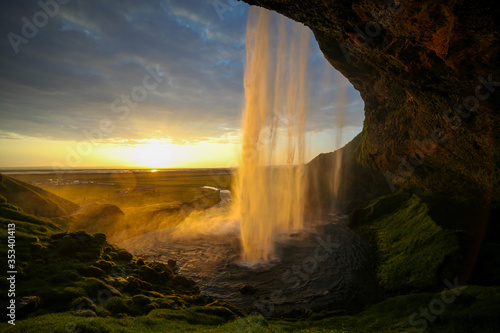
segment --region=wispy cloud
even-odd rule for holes
[[[97,128],[101,119],[111,119],[116,129],[102,140],[108,143],[140,144],[140,140],[164,137],[175,143],[201,142],[235,143],[240,126],[243,86],[247,5],[240,2],[221,20],[211,1],[189,0],[155,0],[144,2],[128,0],[92,1],[72,0],[59,11],[28,44],[22,45],[16,55],[6,37],[0,45],[2,60],[0,68],[0,138],[21,140],[27,137],[72,141],[85,140],[82,130]],[[127,119],[121,119],[110,109],[114,100],[131,93],[131,89],[142,82],[149,66],[157,66],[168,73],[168,78],[131,112]],[[30,17],[40,9],[34,0],[7,1],[0,15],[2,22],[1,32],[4,37],[10,32],[21,33],[23,17]],[[317,82],[313,84],[309,129],[316,132],[333,127],[331,122],[335,120],[329,107],[333,103],[324,96],[330,94]],[[359,95],[350,89],[346,126],[360,126],[363,116]],[[311,61],[313,73],[321,73],[324,65],[317,60],[321,53],[313,42]]]

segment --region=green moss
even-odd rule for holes
[[[206,306],[211,307],[223,307],[228,309],[235,314],[239,316],[245,316],[246,314],[238,308],[233,305],[232,304],[225,301],[219,300],[216,301],[211,303]]]
[[[133,305],[133,301],[129,298],[123,297],[112,297],[106,304],[106,308],[114,315],[122,314],[126,314],[130,313],[130,310]]]
[[[370,222],[375,220],[380,217],[391,213],[395,210],[400,208],[411,196],[408,192],[399,191],[394,194],[383,196],[371,201],[356,209],[349,215],[347,223],[350,227],[355,229]]]
[[[97,234],[91,235],[82,230],[77,232],[64,234],[57,234],[52,237],[52,241],[50,245],[51,249],[55,251],[62,256],[70,257],[78,260],[85,261],[95,260],[99,259],[106,243],[106,238],[104,234]]]
[[[18,259],[17,268],[18,272],[17,291],[23,295],[34,295],[40,298],[40,308],[33,314],[34,322],[39,323],[38,318],[46,316],[54,318],[48,313],[73,310],[65,317],[73,322],[81,330],[107,331],[116,329],[107,327],[107,323],[103,324],[81,322],[80,318],[84,317],[90,320],[110,316],[128,318],[143,316],[157,309],[167,309],[171,311],[189,311],[181,314],[177,317],[199,317],[202,324],[223,323],[234,317],[236,309],[228,304],[213,304],[209,307],[199,306],[207,304],[205,298],[201,297],[193,280],[179,276],[166,264],[144,260],[139,265],[130,252],[108,243],[104,234],[90,234],[84,231],[71,232],[63,231],[47,219],[27,214],[17,207],[7,203],[0,203],[0,221],[5,224],[16,223],[16,250],[22,253],[22,261]],[[151,324],[161,328],[153,318],[137,318],[138,331],[147,331],[142,325]],[[41,325],[40,331],[66,331],[68,327],[62,327],[62,322],[51,325]],[[5,279],[0,282],[0,287],[7,287]],[[188,310],[196,305],[198,309]],[[194,323],[197,319],[189,319]]]
[[[66,310],[70,308],[70,304],[76,299],[88,296],[83,288],[71,286],[64,287],[62,286],[58,286],[56,287],[47,287],[46,289],[38,290],[38,295],[40,296],[42,304],[45,307],[49,310],[54,312]]]
[[[376,246],[379,263],[377,274],[381,285],[391,291],[426,290],[439,285],[447,273],[447,278],[453,278],[449,274],[458,274],[458,267],[450,266],[454,262],[449,258],[458,258],[460,254],[459,239],[455,231],[444,229],[433,220],[429,212],[429,206],[416,195],[400,192],[395,194],[382,197],[369,203],[353,212],[349,218],[348,224],[371,241]]]
[[[114,262],[105,260],[99,260],[93,265],[101,269],[107,273],[109,273],[116,269],[117,265]]]
[[[121,293],[113,287],[107,284],[103,281],[99,279],[91,277],[93,278],[85,278],[81,281],[77,282],[76,285],[84,289],[88,295],[92,297],[96,297],[101,294],[105,298],[109,298],[115,296],[121,296]]]
[[[81,297],[76,298],[71,302],[70,307],[73,309],[77,310],[84,309],[88,309],[97,312],[97,308],[93,301],[87,297],[83,296]]]
[[[165,298],[161,298],[158,302],[158,307],[162,309],[172,309],[177,308],[177,306],[176,302],[171,299]]]
[[[361,133],[361,140],[359,144],[355,149],[354,154],[355,158],[360,164],[365,165],[367,160],[370,153],[370,142],[368,134],[367,125],[366,120],[363,124],[363,129]]]
[[[183,310],[172,310],[160,309],[151,311],[148,315],[135,317],[123,315],[119,318],[101,317],[92,318],[94,311],[67,312],[55,314],[47,314],[17,321],[15,327],[4,323],[0,324],[0,330],[7,332],[66,332],[70,329],[79,328],[93,332],[250,332],[258,333],[271,332],[279,333],[286,332],[325,332],[336,333],[359,332],[420,332],[426,329],[430,332],[450,333],[455,332],[497,332],[500,328],[497,312],[500,301],[500,287],[468,286],[437,293],[422,293],[392,297],[370,307],[355,315],[341,315],[334,311],[330,312],[324,311],[321,316],[313,315],[303,320],[289,320],[267,319],[259,315],[236,317],[229,309],[222,307],[194,307]],[[440,313],[432,312],[432,304],[444,298],[448,300]],[[421,309],[427,309],[434,321],[422,321]],[[133,302],[129,298],[122,310],[127,310]],[[119,300],[110,300],[108,305]]]
[[[25,213],[19,208],[13,205],[6,203],[2,203],[0,206],[0,216],[3,218],[18,221],[27,222],[33,225],[46,226],[53,228],[57,228],[57,226],[47,219],[42,218],[34,216],[30,214]]]
[[[114,253],[114,259],[120,261],[128,262],[132,260],[133,256],[131,253],[123,249],[121,249]]]
[[[162,309],[153,311],[147,316],[151,318],[159,318],[167,320],[172,320],[189,323],[195,325],[219,325],[237,317],[234,313],[228,309],[223,307],[193,307],[183,310],[174,310]]]
[[[152,303],[152,299],[144,295],[136,295],[132,297],[132,301],[136,304],[141,305],[147,305]]]

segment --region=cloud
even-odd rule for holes
[[[19,53],[15,53],[8,39],[4,38],[0,46],[2,61],[0,65],[0,137],[21,139],[25,136],[58,140],[85,140],[84,132],[99,128],[101,121],[111,121],[115,128],[102,139],[114,142],[164,136],[178,143],[199,141],[234,142],[241,124],[246,23],[248,5],[232,1],[230,10],[219,16],[213,1],[187,0],[174,0],[141,2],[130,0],[91,1],[73,0],[66,5],[61,5],[57,14],[48,21],[28,43],[19,45]],[[0,15],[2,22],[1,32],[5,37],[10,31],[22,36],[23,16],[32,21],[33,14],[41,10],[36,1],[8,1]],[[313,81],[309,130],[318,131],[332,126],[333,114],[329,109],[331,90]],[[113,101],[129,98],[142,87],[151,67],[167,73],[162,83],[152,90],[147,90],[147,97],[130,107],[127,117],[113,110]],[[362,104],[354,92],[350,91],[346,126],[359,126],[362,115]],[[317,46],[313,43],[311,60],[313,74],[321,73],[323,68],[317,58],[321,58]]]

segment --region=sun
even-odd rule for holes
[[[190,143],[183,139],[176,139],[176,141],[185,141],[181,144],[175,143],[171,138],[146,138],[133,140],[133,144],[123,144],[119,146],[111,146],[99,153],[101,158],[115,161],[119,164],[124,166],[153,169],[180,168],[232,167],[237,157],[237,145],[234,143],[202,142]]]
[[[137,164],[139,166],[154,168],[164,168],[171,167],[173,162],[176,158],[172,143],[155,142],[155,140],[151,140],[152,142],[136,145],[132,150],[133,159]]]

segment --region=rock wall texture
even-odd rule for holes
[[[261,6],[278,12],[303,23],[311,28],[327,60],[348,79],[360,93],[365,103],[365,122],[361,140],[356,151],[358,160],[365,166],[380,171],[388,181],[389,186],[417,188],[476,199],[482,205],[488,206],[493,198],[493,205],[499,206],[498,173],[499,157],[498,153],[500,90],[499,27],[496,21],[500,12],[493,1],[464,1],[457,0],[435,1],[416,1],[362,0],[358,1],[328,0],[243,0],[249,4]]]

